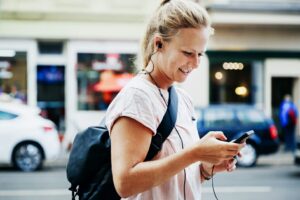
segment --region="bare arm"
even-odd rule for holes
[[[232,158],[238,151],[238,145],[236,144],[229,145],[230,148],[223,150],[226,143],[218,140],[216,140],[216,135],[210,134],[210,136],[200,140],[198,144],[166,157],[158,160],[143,162],[146,156],[151,142],[152,131],[133,119],[122,117],[116,121],[112,129],[111,135],[112,149],[112,168],[115,187],[120,196],[127,197],[147,190],[153,187],[161,184],[184,169],[187,166],[199,160],[210,161],[208,162],[218,163],[224,160]]]

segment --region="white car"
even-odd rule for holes
[[[23,104],[11,102],[0,102],[0,164],[11,164],[18,169],[24,171],[34,171],[42,168],[44,161],[55,159],[58,157],[60,150],[60,144],[58,134],[55,125],[52,121],[45,119],[39,115],[40,109],[36,107],[31,107]]]

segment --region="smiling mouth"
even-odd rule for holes
[[[185,74],[188,74],[192,71],[190,70],[186,70],[179,68],[180,71]]]

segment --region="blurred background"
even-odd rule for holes
[[[52,121],[62,144],[63,150],[69,149],[75,134],[90,125],[98,124],[104,115],[107,107],[113,98],[138,70],[139,66],[134,64],[139,50],[139,41],[143,34],[148,17],[159,4],[158,0],[6,0],[0,0],[0,102],[16,100],[26,105],[40,108],[40,115]],[[192,97],[196,107],[203,107],[213,104],[249,104],[261,110],[275,121],[280,140],[282,136],[278,115],[280,104],[285,94],[290,94],[296,106],[300,109],[300,0],[198,0],[197,2],[207,8],[212,20],[215,32],[210,40],[206,54],[199,68],[191,74],[188,80],[179,86],[187,90]]]
[[[122,0],[50,0],[0,0],[0,84],[2,93],[13,93],[14,88],[19,93],[19,97],[27,104],[40,107],[46,117],[55,122],[61,134],[79,129],[98,122],[115,93],[119,91],[135,71],[133,64],[139,50],[139,40],[142,36],[147,18],[157,5],[159,1]],[[191,76],[188,82],[183,85],[193,97],[196,106],[203,106],[213,103],[243,103],[256,105],[262,108],[277,121],[278,108],[284,94],[290,93],[299,107],[300,100],[299,85],[300,69],[299,65],[300,39],[300,2],[296,0],[262,0],[258,1],[234,0],[203,0],[198,2],[207,8],[212,18],[215,33],[211,38],[205,59],[200,69]]]

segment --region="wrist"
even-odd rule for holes
[[[212,177],[213,175],[211,171],[206,168],[206,170],[203,164],[202,162],[200,165],[200,173],[202,177],[206,180],[210,180]]]
[[[189,147],[185,149],[187,152],[185,156],[185,158],[191,161],[191,163],[194,163],[199,161],[199,157],[197,153],[197,149],[193,146]]]

